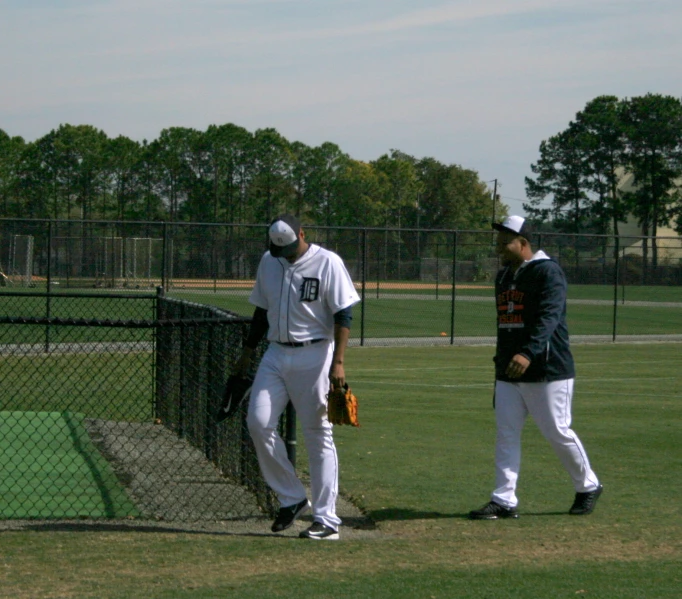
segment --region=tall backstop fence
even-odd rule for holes
[[[2,280],[9,290],[33,289],[52,293],[80,289],[145,293],[161,285],[170,296],[202,304],[209,304],[247,316],[253,311],[247,300],[261,256],[267,247],[267,226],[259,225],[0,219],[0,266],[6,275]],[[394,342],[453,344],[489,340],[494,334],[493,278],[499,266],[493,230],[480,231],[426,230],[379,228],[340,228],[312,226],[304,228],[307,240],[337,252],[344,260],[364,301],[354,312],[352,343],[367,345]],[[540,232],[533,245],[544,250],[561,264],[569,281],[569,325],[573,335],[596,335],[614,338],[639,334],[682,334],[682,318],[678,317],[682,283],[682,237],[631,237],[607,235],[572,235]]]
[[[245,426],[245,408],[221,424],[215,418],[226,378],[247,333],[249,320],[229,312],[157,294],[122,294],[1,292],[3,315],[0,319],[0,385],[4,391],[0,407],[0,518],[144,518],[174,520],[230,519],[275,513],[276,501],[260,476],[255,453]]]

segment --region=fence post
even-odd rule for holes
[[[625,289],[627,281],[626,282],[627,276],[627,265],[625,261],[625,246],[622,249],[622,260],[625,267],[625,271],[621,275],[622,304],[624,305],[625,301]]]
[[[216,238],[219,233],[216,226],[211,226],[211,247],[212,245],[211,254],[211,266],[213,278],[214,286],[213,292],[217,293],[218,266],[218,256],[216,248]]]
[[[162,259],[161,286],[164,290],[168,288],[167,275],[167,252],[168,248],[167,237],[167,223],[165,220],[162,225]]]
[[[452,346],[454,344],[455,326],[455,312],[456,290],[456,273],[457,259],[458,239],[458,235],[457,231],[453,231],[453,243],[452,266],[452,281],[451,304],[451,317],[450,340]]]
[[[216,341],[218,327],[222,331],[225,325],[209,325],[204,327],[208,334],[208,357],[206,362],[207,372],[207,378],[204,421],[204,454],[208,460],[213,461],[215,453],[215,443],[217,424],[215,418],[215,411],[214,398],[219,387],[219,381],[222,380],[222,363],[215,364],[215,356],[217,352],[218,344]]]
[[[46,317],[51,318],[51,295],[52,289],[51,262],[52,234],[52,219],[48,223],[47,255],[47,271],[46,275],[47,281],[46,308]],[[45,353],[49,353],[50,343],[50,326],[48,323],[45,328]]]
[[[366,294],[367,272],[367,230],[363,229],[362,233],[363,237],[362,254],[362,274],[361,299],[360,345],[364,347],[365,317],[365,302]]]
[[[187,353],[187,346],[186,339],[188,328],[180,324],[177,329],[180,335],[179,350],[180,359],[179,362],[179,374],[178,413],[178,428],[177,433],[180,438],[185,438],[186,414],[186,405],[187,399],[186,386],[187,380],[186,375],[188,358]],[[184,320],[186,316],[186,304],[182,303],[180,311],[180,319]]]
[[[436,300],[440,299],[439,298],[439,248],[440,244],[436,243],[436,267],[435,280],[436,284],[435,293]]]
[[[168,339],[159,326],[159,322],[162,318],[163,313],[164,287],[159,285],[156,289],[156,296],[154,306],[154,318],[156,322],[156,326],[154,329],[154,337],[153,370],[154,374],[152,384],[153,415],[154,419],[159,418],[160,413],[159,408],[161,401],[160,395],[164,390],[166,386],[166,378],[163,376],[165,371],[163,362],[166,358],[167,349],[165,343]]]
[[[619,263],[619,237],[616,235],[615,242],[615,249],[614,256],[615,254],[614,275],[614,290],[613,313],[612,336],[612,341],[616,341],[617,321],[618,288],[619,270],[620,272]]]

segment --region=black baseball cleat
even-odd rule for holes
[[[491,500],[490,502],[478,510],[474,510],[469,513],[469,519],[480,520],[491,520],[507,518],[518,518],[519,515],[515,507],[509,508],[503,506]]]
[[[319,522],[315,522],[307,529],[300,533],[299,537],[304,538],[322,540],[338,540],[339,536],[338,531]]]
[[[300,502],[291,506],[283,507],[280,508],[277,516],[271,527],[272,532],[280,532],[290,528],[298,517],[306,512],[310,508],[310,504],[307,498]]]
[[[593,512],[599,497],[603,491],[603,486],[599,485],[595,490],[588,492],[578,492],[576,493],[574,502],[568,513],[574,515],[587,515]]]

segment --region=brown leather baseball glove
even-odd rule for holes
[[[328,421],[335,425],[349,425],[359,427],[358,414],[358,400],[347,383],[343,388],[338,388],[329,392],[327,397],[328,401]]]

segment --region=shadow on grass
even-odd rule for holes
[[[390,507],[377,510],[370,511],[368,515],[374,522],[391,521],[425,520],[446,519],[468,519],[469,512],[449,513],[444,513],[436,511],[422,511],[409,508]],[[568,516],[568,512],[520,512],[520,518],[531,517],[545,517]]]
[[[409,508],[390,507],[377,510],[373,510],[368,513],[370,517],[374,522],[389,521],[414,520],[443,519],[452,518],[466,518],[469,512],[461,513],[445,513],[433,511],[422,511]]]
[[[4,533],[27,531],[40,532],[123,532],[169,534],[182,534],[233,537],[247,537],[289,539],[299,535],[293,530],[284,534],[271,532],[263,528],[269,528],[270,519],[252,519],[206,523],[189,523],[154,521],[135,521],[134,519],[123,521],[19,521],[0,523],[0,536]],[[356,531],[361,535],[373,535],[382,533],[377,527],[381,522],[450,519],[468,519],[468,512],[446,513],[435,511],[424,511],[407,508],[391,507],[372,511],[360,518],[344,517],[342,526],[347,532]],[[553,517],[562,516],[572,518],[567,512],[554,512],[522,512],[519,518]],[[224,526],[230,527],[227,531]]]
[[[243,530],[235,531],[217,530],[209,528],[197,528],[190,525],[185,526],[179,525],[168,525],[144,523],[96,522],[44,522],[28,524],[22,524],[16,527],[0,530],[0,534],[4,533],[22,531],[45,532],[126,532],[162,534],[166,533],[175,534],[179,533],[188,534],[224,536],[241,536],[287,538],[278,534],[267,532],[258,532]]]
[[[555,517],[559,516],[563,516],[575,518],[580,516],[570,516],[568,511],[562,511],[560,512],[556,511],[551,512],[531,512],[525,513],[519,511],[520,517],[542,517],[551,516]]]
[[[271,519],[267,518],[247,518],[216,522],[201,522],[141,521],[132,519],[123,521],[95,521],[91,520],[77,521],[17,521],[0,523],[0,533],[27,531],[40,532],[124,532],[170,534],[188,534],[218,536],[237,536],[288,539],[299,534],[293,528],[285,533],[273,533],[269,531]],[[344,517],[342,526],[345,530],[370,531],[377,530],[374,521],[364,515],[363,517]],[[304,516],[301,520],[307,523],[312,522],[312,517]]]

